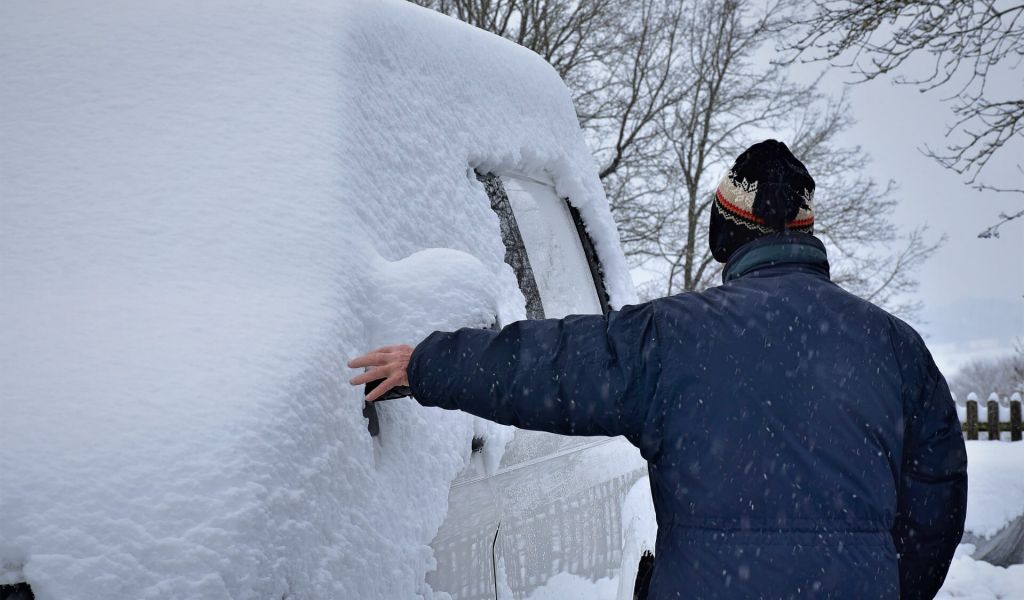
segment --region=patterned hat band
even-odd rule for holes
[[[764,219],[754,214],[753,209],[758,186],[757,182],[737,181],[731,172],[724,177],[715,194],[715,202],[722,216],[735,223],[766,234],[776,231],[767,225]],[[787,223],[787,229],[812,233],[814,221],[813,206],[813,193],[805,190],[802,195],[805,203],[799,210],[795,218]]]

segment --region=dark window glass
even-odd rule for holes
[[[504,259],[513,269],[516,275],[519,287],[525,297],[527,318],[532,319],[544,319],[544,310],[531,264],[514,214],[501,178],[493,173],[483,174],[476,172],[477,178],[484,186],[492,208],[499,218],[502,240],[506,250]]]

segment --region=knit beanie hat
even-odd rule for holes
[[[710,213],[709,245],[715,260],[725,263],[740,246],[761,236],[777,232],[796,231],[812,234],[814,221],[813,206],[814,181],[804,166],[790,151],[784,143],[770,139],[753,145],[743,152],[718,186]]]

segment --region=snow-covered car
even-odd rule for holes
[[[508,41],[400,0],[305,0],[284,4],[225,0],[210,4],[9,0],[0,7],[0,381],[0,596],[31,593],[40,600],[181,598],[286,599],[405,598],[448,592],[454,598],[538,598],[573,578],[612,587],[651,537],[644,510],[644,462],[624,439],[569,439],[503,427],[457,412],[423,408],[407,397],[365,408],[359,391],[348,386],[345,360],[378,345],[415,342],[434,330],[610,310],[636,300],[608,205],[564,84],[542,58]]]

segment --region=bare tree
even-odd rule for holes
[[[836,281],[870,300],[906,315],[917,307],[905,299],[916,283],[912,272],[935,248],[920,230],[911,232],[898,250],[891,249],[901,235],[888,219],[893,207],[889,186],[880,186],[863,175],[866,158],[861,148],[840,148],[837,136],[852,123],[844,100],[828,101],[811,85],[797,85],[788,79],[784,65],[759,64],[757,51],[778,40],[787,27],[796,0],[775,0],[759,9],[752,0],[637,0],[609,3],[602,0],[418,0],[423,4],[463,18],[532,48],[556,66],[573,93],[580,121],[598,162],[599,171],[619,227],[624,249],[634,266],[643,266],[664,275],[640,291],[646,298],[712,286],[721,270],[707,244],[707,221],[715,187],[735,157],[745,147],[768,136],[782,138],[807,165],[817,181],[817,231],[832,248]]]
[[[1005,224],[1015,219],[1024,217],[1024,208],[1015,212],[1012,211],[999,213],[997,221],[978,234],[978,237],[984,239],[1000,237],[1000,228]],[[1024,193],[1024,189],[1015,189],[1011,190],[997,190],[1000,191],[1011,191]],[[1024,170],[1018,169],[1022,171],[1022,176],[1024,176]]]
[[[845,97],[833,100],[818,97],[814,105],[804,106],[793,128],[792,151],[804,161],[817,181],[815,233],[829,245],[833,280],[858,295],[901,315],[910,316],[920,310],[921,304],[911,298],[918,285],[913,273],[944,243],[944,237],[930,240],[925,226],[903,233],[888,219],[897,204],[892,196],[896,186],[892,181],[883,186],[863,174],[869,160],[860,147],[840,147],[834,141],[841,133],[854,125]]]
[[[721,268],[711,255],[707,240],[707,221],[715,186],[729,162],[742,148],[753,127],[769,128],[786,114],[800,95],[798,88],[787,83],[778,67],[759,69],[749,64],[752,54],[776,31],[779,5],[774,5],[760,15],[750,15],[748,3],[731,0],[717,2],[701,1],[695,3],[685,29],[686,60],[678,66],[688,80],[688,93],[661,116],[659,133],[667,143],[667,159],[661,166],[668,189],[659,199],[666,217],[659,235],[646,247],[626,249],[647,263],[661,263],[668,273],[662,290],[648,290],[656,294],[668,294],[707,287]]]
[[[558,71],[561,77],[569,83],[575,74],[593,63],[601,61],[615,50],[609,46],[624,15],[622,3],[616,0],[409,0],[414,3],[457,18],[470,24],[509,39],[538,53]]]
[[[681,75],[677,64],[682,51],[679,39],[686,3],[668,0],[424,0],[412,1],[445,13],[512,40],[537,52],[555,68],[573,93],[577,114],[599,165],[599,172],[618,222],[624,246],[628,248],[644,244],[656,237],[666,216],[664,207],[651,199],[667,192],[666,183],[656,163],[664,153],[664,141],[660,138],[658,118],[688,94],[687,79]]]
[[[894,81],[919,86],[923,92],[942,88],[951,89],[953,119],[946,132],[947,144],[944,150],[925,148],[925,153],[943,166],[961,175],[977,189],[1024,194],[1024,186],[997,186],[982,182],[981,175],[991,158],[1024,137],[1024,97],[993,97],[987,84],[990,74],[1000,77],[1002,69],[1014,70],[1024,54],[1024,3],[995,0],[951,1],[939,0],[882,0],[871,2],[851,0],[813,0],[814,9],[809,17],[795,22],[801,33],[791,48],[801,55],[842,65],[856,71],[864,81],[905,70],[904,64],[914,56],[927,55],[931,60],[931,68],[918,76],[897,74]],[[1000,226],[1024,215],[1023,210],[1001,214],[998,222],[980,233],[979,237],[998,237]],[[1024,89],[1018,85],[1014,92]]]
[[[935,251],[941,241],[928,241],[923,228],[902,236],[888,218],[895,204],[891,197],[892,185],[881,186],[863,175],[867,161],[863,149],[839,147],[837,137],[852,124],[845,99],[830,101],[817,92],[815,84],[797,85],[789,81],[782,65],[758,66],[754,61],[757,50],[776,38],[785,25],[788,4],[779,1],[755,13],[751,3],[732,0],[727,2],[698,2],[685,29],[687,94],[660,119],[661,137],[668,142],[669,160],[662,164],[667,190],[657,198],[665,216],[654,242],[627,248],[638,261],[667,273],[666,277],[641,291],[649,297],[702,288],[714,284],[723,266],[713,260],[707,238],[707,225],[715,187],[735,156],[746,146],[772,132],[788,141],[792,151],[806,164],[816,180],[816,232],[831,248],[834,280],[855,293],[900,314],[909,315],[921,307],[908,298],[916,288],[915,269]]]
[[[1004,396],[1017,392],[1024,391],[1024,354],[1018,350],[1015,354],[996,358],[976,360],[962,367],[949,381],[950,388],[956,395],[959,402],[966,402],[967,395],[972,392],[978,395],[980,401],[984,402],[989,394],[994,392]]]
[[[581,121],[599,165],[599,171],[619,226],[624,246],[633,254],[659,238],[671,211],[658,199],[671,192],[661,164],[666,153],[666,141],[661,134],[660,122],[664,115],[691,93],[691,82],[680,62],[685,50],[681,40],[685,23],[682,3],[639,0],[621,22],[616,52],[610,55],[590,81],[596,84],[577,96]]]

